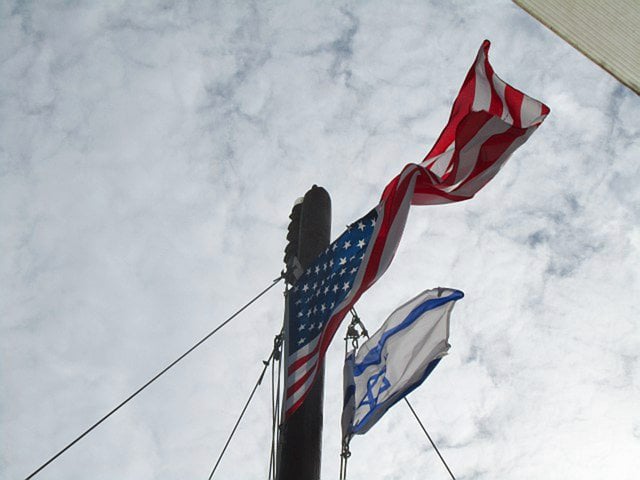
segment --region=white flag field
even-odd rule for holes
[[[366,433],[388,409],[421,384],[451,347],[448,342],[450,317],[455,302],[464,296],[462,291],[446,288],[437,288],[425,291],[398,308],[389,316],[380,329],[356,351],[351,351],[345,360],[344,375],[345,396],[342,423],[343,438],[348,439],[354,435]]]

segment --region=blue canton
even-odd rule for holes
[[[353,288],[354,281],[362,265],[365,254],[373,233],[377,218],[377,212],[374,208],[366,215],[348,227],[346,231],[320,254],[315,261],[302,275],[290,291],[289,308],[289,355],[306,345],[318,336],[334,312]]]

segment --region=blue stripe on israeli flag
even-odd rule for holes
[[[445,288],[438,288],[425,291],[395,310],[376,333],[361,346],[357,353],[350,351],[345,362],[344,375],[345,394],[342,421],[343,436],[350,437],[355,434],[362,434],[369,430],[388,409],[420,385],[433,370],[450,347],[448,343],[450,314],[455,302],[464,296],[462,291]]]

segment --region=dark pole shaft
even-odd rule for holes
[[[304,402],[281,427],[279,434],[277,480],[320,480],[323,415],[324,363],[319,368],[315,383]],[[298,258],[302,267],[307,268],[313,261],[330,243],[331,211],[331,200],[325,189],[314,185],[306,194],[303,201],[300,222]],[[287,364],[288,340],[285,330],[285,365]],[[285,318],[285,325],[290,320]]]

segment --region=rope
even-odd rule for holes
[[[252,399],[258,387],[261,383],[272,359],[276,354],[277,351],[279,356],[279,353],[283,335],[282,332],[275,337],[274,347],[268,359],[263,361],[264,367],[239,416],[222,450],[207,480],[211,480],[225,453]]]
[[[347,470],[348,460],[351,455],[349,448],[349,438],[343,439],[342,448],[340,456],[341,460],[340,467],[340,480],[347,480]]]
[[[175,360],[167,366],[104,416],[63,448],[29,475],[25,480],[31,479],[84,437],[121,408],[183,359],[226,325],[283,279],[282,273],[278,278],[273,280],[271,284],[254,297],[242,307],[229,317],[222,323],[210,332]]]
[[[440,452],[429,434],[415,411],[407,398],[405,396],[404,400],[409,408],[428,439],[435,450],[446,469],[453,480],[456,480],[454,476],[446,462],[440,453]]]
[[[276,476],[277,460],[276,455],[278,426],[280,423],[280,399],[281,377],[281,350],[279,349],[276,353],[274,360],[271,366],[271,391],[272,411],[271,444],[268,479],[275,480]],[[281,333],[280,341],[282,344],[283,338]]]
[[[348,355],[349,349],[349,340],[351,340],[351,346],[353,350],[357,350],[360,336],[366,336],[368,339],[368,333],[357,314],[354,308],[351,308],[352,320],[348,327],[344,338],[345,342],[345,354],[344,352],[345,362]],[[340,456],[340,467],[339,480],[346,480],[347,476],[347,471],[348,459],[351,455],[349,447],[350,438],[347,436],[342,439],[342,446]],[[360,326],[361,330],[360,333],[355,326]]]

